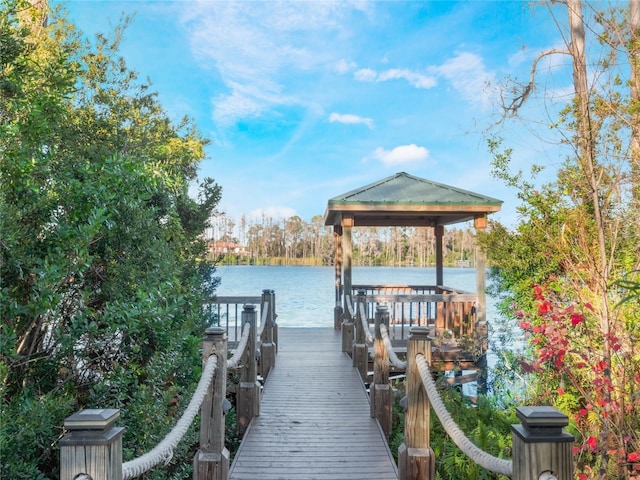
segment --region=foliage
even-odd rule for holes
[[[200,339],[203,330],[202,297],[214,293],[213,267],[199,262],[206,250],[199,238],[220,197],[220,188],[209,178],[202,183],[197,201],[187,195],[206,144],[188,118],[174,126],[147,84],[141,83],[117,53],[126,18],[111,36],[98,35],[94,44],[83,39],[59,12],[51,12],[47,27],[24,20],[35,7],[21,0],[6,0],[0,18],[1,59],[0,98],[0,339],[2,477],[12,478],[57,478],[58,470],[57,442],[65,417],[81,408],[119,408],[125,425],[124,450],[126,460],[149,450],[164,436],[189,399],[200,374]],[[174,464],[148,478],[178,478],[182,463],[190,464],[189,446],[198,439],[191,431]]]
[[[634,141],[637,134],[636,98],[630,81],[625,80],[638,66],[633,37],[638,34],[630,26],[623,10],[595,11],[592,19],[583,18],[580,13],[581,1],[571,0],[566,53],[571,55],[576,95],[549,124],[562,138],[570,153],[555,173],[556,177],[538,188],[533,184],[541,166],[532,166],[532,175],[510,172],[512,149],[502,147],[502,139],[494,138],[488,142],[494,159],[494,175],[518,192],[520,221],[513,231],[494,222],[487,233],[478,237],[492,266],[492,290],[499,296],[504,322],[499,328],[501,341],[513,343],[516,325],[525,335],[521,352],[504,342],[498,367],[503,378],[524,380],[526,387],[518,399],[531,404],[553,404],[570,416],[572,430],[577,435],[576,465],[579,478],[637,478],[640,420],[640,356],[637,350],[640,314],[637,292],[637,271],[640,266],[640,229],[637,197],[638,177],[633,174],[638,159]],[[600,82],[587,88],[584,51],[575,47],[585,41],[579,22],[587,24],[586,32],[598,32],[600,59],[589,59],[590,64],[598,66],[598,73],[588,75]],[[618,69],[620,62],[614,60],[626,55],[633,70]]]
[[[497,457],[506,458],[511,457],[511,424],[518,423],[515,413],[515,405],[511,404],[499,403],[497,397],[479,396],[475,406],[458,389],[450,388],[439,392],[451,416],[472,442],[483,450]],[[459,449],[445,431],[437,416],[431,412],[430,444],[436,459],[436,478],[442,480],[451,480],[464,478],[491,479],[506,478],[481,468]],[[392,433],[389,440],[389,446],[396,459],[398,448],[404,441],[404,412],[400,404],[400,400],[404,394],[404,385],[400,384],[394,394]]]

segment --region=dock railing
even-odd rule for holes
[[[473,461],[487,470],[511,477],[515,480],[573,480],[572,446],[575,438],[563,429],[568,423],[568,417],[551,406],[517,407],[516,413],[522,424],[512,425],[512,459],[497,458],[483,451],[469,440],[451,417],[440,397],[430,369],[431,355],[431,340],[428,327],[412,327],[407,346],[407,359],[404,363],[394,354],[388,334],[388,313],[383,305],[376,312],[374,350],[374,381],[370,388],[371,416],[377,419],[386,435],[390,433],[391,425],[392,398],[388,372],[390,364],[406,369],[406,387],[407,405],[405,414],[404,443],[398,448],[398,464],[399,480],[435,480],[435,458],[430,446],[430,413],[433,409],[447,433],[461,450]]]
[[[432,329],[432,335],[454,338],[459,338],[477,333],[476,316],[477,295],[473,293],[442,286],[398,285],[353,285],[350,299],[353,303],[357,296],[365,296],[367,304],[367,317],[372,324],[375,314],[377,304],[386,304],[389,309],[389,318],[394,331],[402,338],[406,338],[409,330],[412,326],[426,326]]]
[[[262,369],[273,367],[277,349],[273,339],[277,339],[275,317],[275,295],[272,290],[264,290],[262,297],[242,297],[256,299],[262,303],[261,325],[258,330],[255,305],[249,304],[244,305],[240,314],[239,327],[242,333],[237,337],[237,348],[228,359],[228,338],[225,328],[218,326],[207,328],[202,346],[203,373],[189,404],[173,428],[162,441],[147,453],[133,460],[123,463],[122,446],[123,427],[115,426],[120,414],[118,409],[84,409],[65,419],[65,433],[60,442],[60,480],[125,480],[135,478],[153,469],[160,464],[168,460],[200,410],[200,447],[193,460],[194,468],[193,480],[228,480],[230,454],[224,444],[225,429],[227,370],[236,370],[241,379],[236,398],[237,426],[240,435],[245,431],[253,417],[259,415],[260,389],[257,358],[270,358],[268,367],[263,363]],[[267,338],[266,353],[258,354],[257,343],[259,338]]]

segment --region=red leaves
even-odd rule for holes
[[[586,443],[591,450],[593,451],[596,449],[597,445],[597,440],[594,436],[590,436],[586,441]]]
[[[576,326],[585,321],[584,315],[577,313],[575,313],[570,316],[570,318],[572,326]]]

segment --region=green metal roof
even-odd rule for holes
[[[356,226],[374,225],[378,226],[411,225],[417,226],[424,225],[436,226],[462,222],[484,216],[489,213],[499,211],[503,202],[497,199],[400,172],[394,175],[329,199],[325,216],[325,225],[340,225],[343,218],[349,217],[354,219]]]

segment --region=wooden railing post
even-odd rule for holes
[[[362,319],[362,310],[361,305],[365,305],[365,296],[366,294],[364,290],[359,290],[358,293],[356,307],[356,319],[355,328],[356,334],[355,343],[353,344],[352,357],[353,366],[357,368],[363,381],[366,381],[368,376],[368,346],[366,342],[366,333],[364,329],[363,322],[368,323],[367,318]],[[364,313],[366,318],[366,307]]]
[[[243,435],[250,423],[253,417],[259,415],[260,385],[257,381],[256,340],[256,316],[255,305],[245,305],[242,314],[242,324],[244,329],[245,323],[249,323],[251,328],[247,345],[246,350],[241,360],[241,376],[237,394],[237,429],[239,434]]]
[[[349,311],[349,307],[347,306],[343,313],[343,320],[341,328],[342,340],[342,351],[346,353],[352,353],[353,346],[354,340],[354,328],[355,326],[354,319]],[[345,291],[345,305],[349,304],[350,306],[352,303],[352,291]]]
[[[391,386],[389,380],[389,358],[381,333],[380,327],[383,323],[389,329],[389,313],[387,305],[378,305],[376,309],[375,320],[374,363],[374,373],[373,382],[370,388],[371,417],[376,418],[382,429],[386,437],[389,438],[392,428],[392,403],[393,395]]]
[[[193,480],[227,480],[229,469],[230,452],[224,446],[225,430],[225,424],[223,408],[223,403],[226,397],[227,365],[227,341],[224,328],[212,327],[205,330],[205,338],[203,342],[203,362],[205,363],[211,355],[217,355],[217,368],[210,387],[202,403],[201,412],[200,447],[193,460]]]
[[[119,409],[85,409],[65,418],[64,427],[68,431],[60,441],[60,480],[73,480],[83,474],[89,476],[93,480],[122,480],[122,435],[124,428],[114,426],[115,421],[119,418]]]
[[[419,370],[416,361],[416,355],[421,353],[430,364],[431,356],[431,344],[428,327],[411,327],[407,346],[407,361],[406,380],[407,410],[405,416],[404,443],[398,448],[398,467],[400,480],[431,480],[435,478],[435,463],[434,454],[430,446],[429,430],[430,426],[430,404],[426,391],[424,390]]]
[[[513,465],[513,480],[538,480],[541,474],[548,472],[554,475],[557,480],[573,480],[573,465],[572,450],[574,437],[562,428],[568,425],[568,417],[553,407],[548,406],[516,407],[516,415],[521,421],[523,425],[512,425]]]
[[[275,365],[276,355],[275,345],[273,339],[273,314],[272,301],[274,297],[272,290],[263,290],[262,297],[262,302],[263,308],[267,308],[267,313],[264,328],[262,328],[262,332],[260,348],[260,373],[265,381],[274,365]]]
[[[275,348],[275,354],[277,355],[279,343],[278,330],[277,318],[276,301],[276,295],[274,290],[270,290],[270,296],[271,294],[270,301],[271,314],[272,330],[272,337]]]

